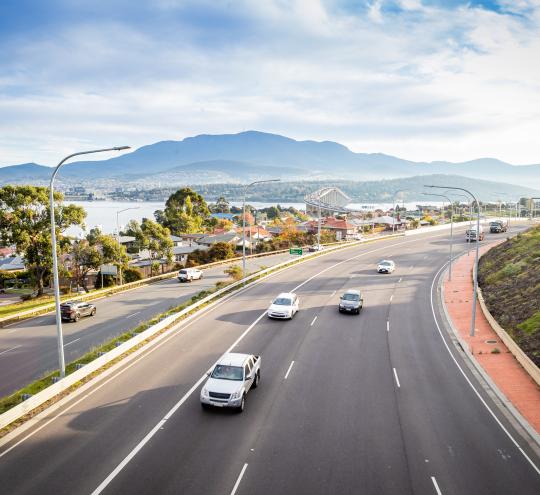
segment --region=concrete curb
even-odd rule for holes
[[[449,314],[444,299],[444,281],[445,277],[448,272],[448,268],[446,268],[440,275],[437,284],[437,292],[440,296],[439,301],[439,305],[443,311],[446,327],[450,329],[452,333],[451,337],[456,340],[466,359],[470,367],[482,378],[489,389],[495,396],[498,400],[494,402],[505,416],[510,420],[514,420],[519,425],[529,438],[525,438],[538,455],[540,455],[540,435],[517,409],[513,404],[499,388],[476,359],[469,349],[468,343],[462,339]],[[452,260],[455,261],[467,253],[463,253]]]

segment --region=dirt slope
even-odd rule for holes
[[[540,227],[534,227],[492,249],[481,258],[479,269],[479,283],[483,293],[490,312],[499,323],[514,339],[534,362],[540,367]]]

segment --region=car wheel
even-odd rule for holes
[[[96,309],[94,309],[96,308],[92,309],[91,314],[91,316],[95,316],[96,314]]]
[[[78,322],[80,319],[80,315],[78,314],[76,314],[74,318],[74,322]]]
[[[201,274],[199,278],[201,281],[203,278],[203,274]]]
[[[256,375],[253,383],[252,388],[257,388],[259,384],[260,378],[260,371],[258,371]]]
[[[205,403],[201,403],[201,406],[203,410],[208,411],[210,409],[210,405]]]
[[[240,404],[237,409],[238,414],[239,413],[242,413],[244,411],[245,407],[245,393],[242,397],[241,403]]]

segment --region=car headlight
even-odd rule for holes
[[[230,398],[233,399],[239,399],[241,396],[241,391],[237,391],[237,392],[232,393]]]
[[[210,395],[209,394],[209,392],[207,388],[205,387],[203,387],[201,391],[201,395],[206,396]]]

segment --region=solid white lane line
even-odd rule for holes
[[[532,460],[520,446],[519,444],[501,422],[477,390],[476,388],[466,374],[451,351],[449,346],[445,339],[437,319],[434,307],[433,294],[435,282],[440,273],[445,269],[448,263],[445,263],[434,276],[431,286],[430,303],[433,317],[439,334],[447,351],[455,364],[466,381],[480,401],[503,431],[515,446],[538,474],[540,475],[540,470]]]
[[[290,373],[295,361],[293,360],[290,365],[284,377],[285,381],[287,379]]]
[[[313,325],[317,319],[318,317],[319,316],[315,316],[312,321],[310,325],[310,326],[314,326]]]
[[[436,491],[437,495],[442,495],[442,493],[439,487],[435,477],[433,476],[432,475],[431,479]]]
[[[126,319],[130,318],[136,315],[141,313],[141,311],[137,311],[139,312],[136,312],[128,316],[126,316]]]
[[[10,334],[15,332],[19,330],[19,328],[17,328],[15,329],[10,330],[6,333]]]
[[[249,464],[245,463],[240,473],[232,490],[230,495],[235,495],[236,492],[238,488],[246,470]]]
[[[13,347],[8,349],[1,352],[0,351],[0,355],[4,354],[8,352],[18,348],[22,346],[21,345],[17,345]]]
[[[393,371],[396,383],[398,388],[400,388],[400,384],[396,369],[394,368],[393,367]]]
[[[91,495],[99,495],[108,486],[121,471],[145,445],[186,401],[193,393],[208,377],[206,371],[198,380],[184,395],[149,432],[117,466],[97,488],[93,491]],[[241,342],[244,338],[252,329],[267,313],[266,309],[238,338],[223,354],[229,353],[237,344]],[[207,371],[208,373],[212,370],[219,360],[218,358]]]
[[[388,333],[390,328],[389,326],[389,322],[388,319],[386,323],[387,331]]]
[[[76,338],[78,339],[75,339],[65,344],[64,343],[64,347],[65,347],[72,344],[73,343],[78,341],[82,339],[80,338]]]

